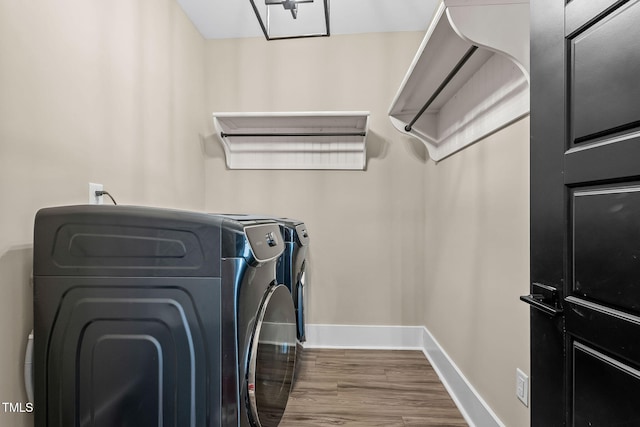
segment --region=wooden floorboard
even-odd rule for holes
[[[280,427],[333,426],[369,427],[442,426],[467,426],[467,424],[422,352],[418,351],[328,349],[304,349],[299,361],[297,378]]]

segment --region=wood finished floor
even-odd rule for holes
[[[418,351],[315,349],[305,349],[299,362],[298,379],[293,389],[280,427],[335,426],[372,427],[376,426],[393,427],[416,426],[467,426],[467,424],[422,352]]]

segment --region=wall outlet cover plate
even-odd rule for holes
[[[89,186],[89,204],[103,204],[104,202],[104,196],[97,196],[95,195],[96,191],[101,191],[103,190],[103,186],[102,184],[92,183],[90,181]]]
[[[528,407],[528,388],[529,390],[528,376],[524,372],[517,368],[516,371],[516,395],[523,404]]]

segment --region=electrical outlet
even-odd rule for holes
[[[90,181],[89,186],[89,204],[103,204],[104,200],[104,196],[96,196],[96,191],[101,191],[103,190],[103,186],[102,184],[92,183]]]
[[[523,404],[528,407],[528,393],[529,385],[528,376],[518,368],[516,370],[516,395]]]

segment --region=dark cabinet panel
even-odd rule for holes
[[[640,200],[640,186],[626,187],[573,191],[573,293],[578,296],[619,308],[629,312],[640,313],[640,294],[636,291],[640,283]]]
[[[637,403],[637,397],[640,393],[640,372],[625,364],[585,345],[578,343],[574,343],[573,352],[575,374],[573,388],[574,411],[573,426],[611,426],[628,427],[640,425],[640,408]]]
[[[582,27],[597,19],[612,9],[626,2],[628,0],[568,0],[566,7],[566,13],[565,28],[566,34],[572,34]]]
[[[590,140],[640,127],[640,85],[637,80],[640,73],[640,55],[636,54],[640,37],[640,2],[633,2],[613,11],[610,15],[594,24],[573,38],[569,40],[569,88],[570,92],[569,101],[571,139],[574,144]],[[635,104],[635,108],[628,107]]]
[[[609,138],[604,142],[579,146],[569,151],[565,157],[565,165],[564,182],[568,185],[581,184],[587,182],[610,181],[618,181],[640,176],[640,132],[636,131],[613,138]],[[610,167],[615,164],[615,168]]]

